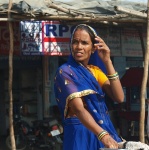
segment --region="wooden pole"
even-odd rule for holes
[[[20,15],[13,14],[12,17],[14,19],[19,20],[17,21],[24,20],[49,20],[53,21],[51,20],[64,21],[85,21],[93,23],[91,22],[98,22],[105,21],[112,22],[125,23],[129,24],[127,23],[146,23],[146,18],[134,18],[130,17],[126,14],[120,14],[119,16],[119,14],[111,16],[104,16],[96,15],[91,17],[85,16],[86,17],[82,16],[78,16],[80,15],[73,17],[75,16],[66,15],[61,16],[59,15],[40,16],[34,17],[23,15],[22,16]]]
[[[114,7],[116,11],[119,11],[133,16],[137,16],[143,18],[147,18],[147,14],[139,11],[136,11],[131,9],[127,9],[120,6],[116,6]]]
[[[149,9],[148,11],[149,7],[149,0],[148,0],[148,4],[147,8],[148,6],[147,13],[147,45],[145,54],[144,67],[144,72],[142,84],[141,89],[141,94],[140,99],[141,97],[140,112],[140,121],[139,128],[140,126],[139,135],[140,141],[144,143],[145,141],[145,136],[144,132],[145,124],[144,125],[145,121],[145,105],[146,89],[147,85],[148,73],[148,68],[149,52]]]
[[[11,142],[12,150],[16,150],[15,139],[14,135],[13,120],[13,97],[12,88],[13,72],[13,36],[14,38],[13,33],[13,27],[12,22],[9,21],[8,23],[9,27],[10,37],[10,43],[9,58],[9,86],[8,84],[9,90],[9,99],[10,97],[9,104],[9,124],[10,134],[10,138]],[[10,10],[11,10],[12,4],[12,0],[9,0],[9,10]],[[10,11],[8,11],[8,18],[12,18],[11,17]]]

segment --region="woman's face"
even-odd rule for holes
[[[73,56],[76,61],[81,63],[85,66],[87,65],[92,51],[93,51],[93,45],[90,37],[87,31],[86,30],[78,29],[77,29],[74,34],[73,36],[72,43],[72,54]]]

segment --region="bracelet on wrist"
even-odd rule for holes
[[[119,76],[117,72],[116,73],[108,75],[107,76],[109,80],[114,80],[119,79]]]
[[[118,75],[118,72],[113,73],[115,74],[108,74],[107,77],[114,77]]]
[[[101,140],[105,135],[109,135],[109,133],[107,131],[103,130],[102,132],[97,135],[98,140]]]
[[[119,76],[114,76],[116,77],[107,78],[110,80],[115,80],[119,79]]]

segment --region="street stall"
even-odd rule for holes
[[[146,34],[147,24],[147,0],[138,1],[130,0],[120,0],[116,1],[110,0],[95,0],[91,1],[81,0],[67,0],[63,1],[59,0],[33,0],[35,1],[27,0],[22,1],[20,0],[9,0],[11,1],[1,0],[0,3],[0,29],[3,23],[7,23],[9,33],[3,38],[9,37],[6,42],[0,44],[0,57],[7,56],[9,64],[9,76],[7,77],[9,86],[8,92],[10,105],[9,106],[9,112],[10,124],[12,124],[13,109],[12,108],[14,100],[13,97],[13,69],[15,64],[13,64],[14,56],[17,55],[21,58],[21,56],[38,56],[40,70],[36,70],[38,74],[37,77],[41,80],[36,83],[38,89],[32,91],[37,94],[38,108],[37,112],[40,112],[40,118],[46,118],[50,116],[49,108],[51,104],[52,99],[54,99],[52,85],[53,87],[52,78],[54,73],[54,69],[58,66],[57,56],[67,56],[69,53],[69,45],[64,43],[69,42],[69,36],[71,33],[72,26],[81,23],[92,24],[95,28],[104,27],[114,27],[113,31],[108,28],[105,36],[105,31],[103,34],[111,46],[112,51],[111,52],[113,57],[131,57],[136,56],[143,57],[145,64],[144,68],[145,72],[143,76],[141,87],[142,87],[141,94],[141,112],[143,112],[145,106],[144,104],[145,100],[144,93],[145,91],[148,72],[147,68],[148,66],[148,54],[147,52],[148,46],[144,43],[149,41],[143,33]],[[129,27],[137,29],[133,32],[140,32],[139,36],[133,41],[129,41],[129,33],[130,29],[126,29],[128,32],[124,32],[126,36],[120,36],[124,30]],[[144,113],[140,113],[141,122],[140,129],[144,124]],[[140,139],[143,143],[144,132],[144,128],[140,131],[141,135]],[[0,87],[1,99],[4,99],[2,86]],[[19,44],[16,44],[16,35],[19,35]],[[140,38],[139,46],[134,42]],[[1,101],[2,107],[5,106],[5,101]],[[15,28],[19,28],[19,32],[15,33]],[[5,114],[5,109],[1,109],[3,110],[2,114]],[[124,29],[122,30],[116,30],[121,27]],[[0,35],[4,34],[2,29]],[[19,24],[19,27],[18,27],[14,24]],[[125,44],[121,43],[122,41],[126,42]],[[39,107],[42,105],[43,110]],[[13,136],[13,129],[11,133]],[[27,70],[25,73],[28,74]]]

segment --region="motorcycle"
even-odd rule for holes
[[[47,119],[46,121],[42,120],[37,120],[32,122],[33,124],[32,128],[26,121],[21,120],[16,123],[15,122],[14,129],[16,146],[16,150],[23,150],[27,149],[34,150],[40,149],[45,150],[57,150],[58,148],[57,149],[58,145],[60,150],[62,146],[62,136],[59,136],[62,134],[63,130],[62,126],[59,123],[58,124],[56,119],[52,120],[52,121],[51,120],[47,122]],[[6,144],[9,149],[11,149],[11,144],[10,137],[9,135],[6,139]],[[49,122],[54,122],[55,122],[51,127]]]
[[[58,120],[54,118],[50,118],[43,120],[38,120],[32,121],[32,126],[31,126],[25,121],[21,119],[20,115],[17,114],[19,113],[14,113],[14,131],[16,146],[16,150],[26,150],[24,149],[31,150],[53,150],[61,150],[62,144],[62,137],[63,129],[61,125]],[[6,145],[10,150],[11,148],[11,142],[9,134],[6,139]]]
[[[48,149],[53,150],[60,150],[62,149],[62,145],[63,141],[62,143],[63,136],[62,138],[63,129],[61,125],[56,119],[52,118],[50,119],[48,119],[40,121],[36,120],[37,121],[33,121],[33,125],[34,127],[37,126],[36,129],[38,132],[37,128],[38,130],[39,128],[38,128],[40,125],[40,129],[39,131],[40,135],[40,138],[38,135],[38,137],[34,142],[30,142],[30,147],[32,147],[32,150],[34,149],[36,150],[37,148],[47,150],[45,149],[50,150]],[[40,124],[39,126],[38,123]]]

